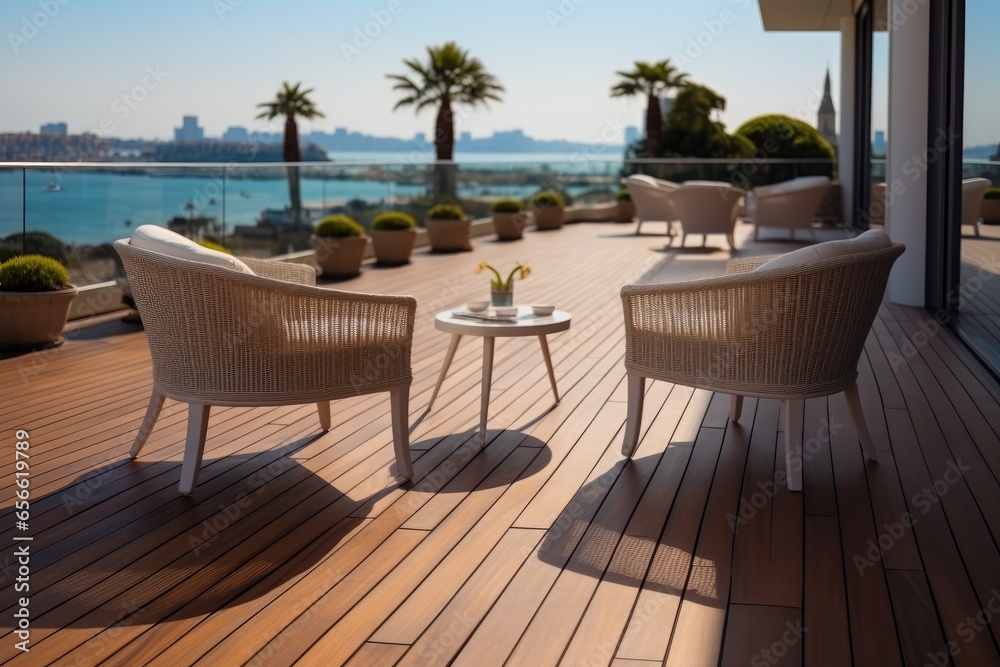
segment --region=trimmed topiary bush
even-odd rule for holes
[[[54,259],[40,255],[25,255],[10,259],[0,265],[0,291],[17,292],[41,292],[62,290],[70,287],[68,273],[64,266]]]
[[[539,208],[545,208],[550,207],[563,206],[563,200],[558,193],[549,190],[538,192],[531,200],[533,205]]]
[[[372,229],[378,231],[395,231],[416,228],[416,223],[413,217],[406,213],[400,212],[385,212],[376,216],[372,222]]]
[[[227,254],[232,254],[231,250],[220,244],[212,241],[206,240],[198,241],[198,245],[204,248],[221,252]]]
[[[630,192],[624,188],[618,191],[615,196],[616,201],[630,201],[632,200]]]
[[[317,223],[314,234],[318,237],[355,237],[364,236],[365,230],[358,222],[346,215],[332,215],[323,218]]]
[[[987,189],[984,195],[984,199],[989,200],[1000,200],[1000,187],[993,186]]]
[[[427,219],[448,220],[464,220],[466,217],[464,211],[458,205],[442,204],[433,207],[427,212]]]
[[[506,198],[495,201],[491,208],[492,212],[497,213],[519,213],[524,211],[524,206],[522,202],[518,200],[510,198]]]
[[[761,158],[762,162],[752,173],[742,170],[752,185],[768,184],[788,180],[797,176],[816,175],[834,176],[834,149],[820,134],[816,129],[803,121],[783,114],[770,114],[757,117],[747,121],[736,130],[735,134],[746,138],[756,146],[755,157]],[[767,164],[767,158],[815,159],[816,164]]]

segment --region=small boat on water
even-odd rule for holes
[[[54,180],[50,180],[49,184],[44,191],[47,192],[58,192],[62,190],[62,186]]]

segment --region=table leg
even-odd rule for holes
[[[556,404],[560,401],[557,386],[546,337],[543,334],[538,336],[540,343],[543,356],[548,373],[552,390],[555,397]]]
[[[487,336],[483,338],[484,351],[483,358],[481,409],[480,432],[480,445],[485,447],[487,436],[488,409],[491,385],[495,338]]]
[[[430,411],[442,385],[451,364],[462,335],[453,334],[438,380],[428,404],[427,411]]]

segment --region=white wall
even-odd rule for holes
[[[913,306],[924,306],[926,266],[927,184],[926,162],[928,157],[928,83],[929,3],[921,3],[910,0],[889,0],[889,80],[887,184],[886,230],[894,241],[905,243],[908,248],[896,263],[889,281],[887,296],[891,302]]]

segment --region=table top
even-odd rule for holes
[[[491,322],[453,317],[451,310],[438,313],[435,317],[435,328],[441,331],[454,334],[488,337],[511,337],[554,333],[569,330],[572,316],[564,311],[556,310],[549,316],[535,316],[530,306],[519,306],[516,320],[509,322]],[[464,312],[465,308],[457,308],[453,311]]]

